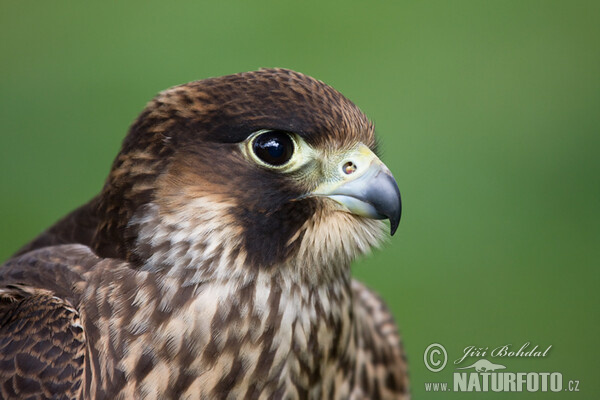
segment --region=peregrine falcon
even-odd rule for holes
[[[399,189],[390,171],[376,155],[374,127],[360,109],[333,88],[306,75],[283,69],[262,70],[191,82],[159,93],[132,124],[100,193],[88,203],[69,214],[16,253],[0,269],[0,398],[139,399],[195,398],[216,399],[408,399],[406,358],[392,316],[378,296],[351,277],[350,262],[383,240],[388,219],[392,235],[399,224],[401,209]]]

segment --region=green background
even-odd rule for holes
[[[403,195],[404,213],[398,232],[383,249],[355,264],[354,273],[384,296],[401,326],[410,363],[413,398],[596,398],[600,389],[598,375],[600,326],[600,178],[600,2],[513,1],[361,2],[222,1],[218,2],[105,2],[101,3],[5,1],[0,2],[0,222],[0,259],[5,259],[29,239],[98,192],[130,123],[157,91],[187,81],[272,66],[292,68],[326,81],[359,105],[376,123],[385,161],[395,175]],[[545,359],[488,359],[507,366],[507,371],[561,371],[565,388],[569,379],[580,380],[580,393],[425,394],[424,382],[451,382],[454,361],[466,346],[496,347],[507,343],[517,347],[526,342],[552,348]],[[446,346],[450,364],[437,375],[424,368],[424,349],[435,341]]]

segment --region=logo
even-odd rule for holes
[[[468,369],[473,368],[478,372],[491,372],[495,371],[499,369],[505,369],[506,367],[502,365],[496,364],[494,364],[489,361],[485,359],[482,359],[478,361],[471,365],[466,367],[458,368],[456,369]]]
[[[445,348],[441,345],[437,343],[433,343],[426,348],[424,355],[424,362],[426,366],[430,371],[434,372],[438,372],[442,370],[446,365],[448,356]]]
[[[531,342],[526,342],[515,350],[517,347],[507,344],[492,348],[486,347],[467,346],[461,351],[462,355],[453,362],[455,366],[452,375],[452,382],[431,382],[425,383],[426,392],[539,392],[579,391],[579,380],[563,381],[563,376],[561,372],[517,371],[511,371],[510,358],[546,358],[553,345],[541,347],[539,345],[531,346]],[[438,343],[433,343],[426,348],[424,354],[424,362],[427,369],[432,372],[439,373],[447,366],[448,353],[445,347]],[[480,358],[474,361],[470,358]],[[544,371],[543,367],[539,368]]]

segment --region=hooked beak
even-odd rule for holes
[[[342,162],[336,164],[337,171],[332,174],[334,178],[318,187],[311,195],[327,197],[337,202],[350,212],[356,215],[374,219],[390,219],[391,236],[396,232],[401,216],[401,201],[399,189],[395,180],[388,168],[381,161],[365,144],[359,144],[355,149],[344,155]]]

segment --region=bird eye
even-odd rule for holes
[[[257,136],[254,140],[252,146],[253,151],[260,160],[272,166],[281,166],[287,163],[291,159],[294,149],[294,143],[287,133],[280,131],[269,131]]]

